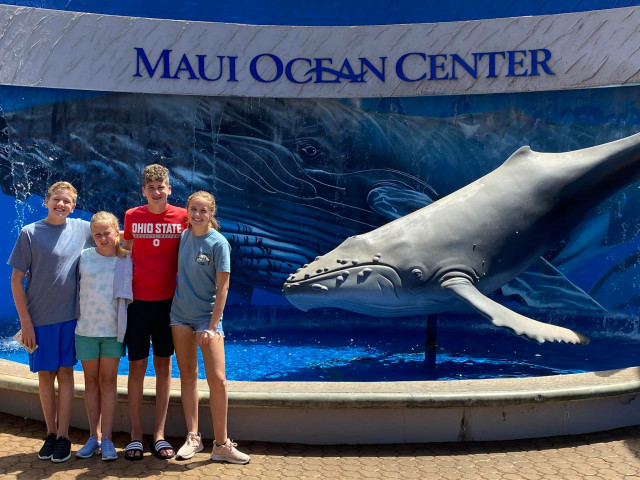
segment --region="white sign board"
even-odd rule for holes
[[[427,24],[338,27],[261,26],[124,17],[0,5],[0,84],[84,90],[170,94],[270,97],[322,97],[326,98],[416,96],[542,91],[640,83],[640,7],[634,7],[566,14]]]

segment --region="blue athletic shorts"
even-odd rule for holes
[[[29,364],[31,372],[48,371],[56,372],[60,367],[73,367],[77,362],[75,354],[75,338],[76,319],[68,321],[49,325],[34,327],[36,340],[38,347],[32,354],[29,354]]]
[[[118,342],[116,337],[96,337],[82,336],[76,334],[75,339],[76,355],[77,359],[82,361],[95,360],[101,357],[110,358],[122,358],[125,354],[125,347],[122,342]]]

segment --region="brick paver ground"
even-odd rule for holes
[[[515,441],[394,445],[318,446],[256,442],[240,442],[241,449],[252,456],[251,464],[243,466],[213,463],[209,459],[211,441],[205,441],[206,450],[187,461],[160,461],[148,453],[149,438],[145,438],[145,456],[142,461],[132,462],[120,458],[112,462],[103,462],[99,456],[84,460],[73,457],[67,462],[60,464],[39,460],[36,454],[42,444],[45,428],[43,423],[0,413],[0,478],[26,480],[54,479],[59,480],[75,479],[96,480],[125,479],[170,479],[241,478],[247,480],[278,479],[387,479],[464,480],[640,480],[640,426],[624,428],[595,434]],[[82,446],[88,435],[84,430],[72,429],[70,433],[73,453]],[[128,434],[118,433],[113,440],[120,455],[128,440]],[[171,438],[173,445],[179,447],[183,439]]]

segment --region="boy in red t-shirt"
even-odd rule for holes
[[[153,346],[153,359],[156,376],[156,394],[155,425],[151,452],[160,459],[171,459],[175,454],[174,449],[164,438],[164,430],[169,399],[171,376],[171,357],[174,352],[169,314],[176,286],[178,248],[181,233],[187,224],[186,209],[167,204],[167,198],[171,192],[168,169],[156,164],[146,166],[142,175],[142,193],[148,204],[130,209],[125,214],[123,247],[132,251],[133,269],[133,300],[128,309],[128,319],[125,341],[127,347],[129,363],[128,396],[132,427],[131,442],[125,447],[125,458],[129,460],[141,460],[143,456],[142,438],[143,434],[141,417],[144,379],[147,367],[150,342]]]

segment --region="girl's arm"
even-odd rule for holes
[[[215,299],[209,326],[209,332],[216,332],[219,323],[220,323],[227,298],[230,274],[229,272],[216,272],[216,297]],[[213,341],[214,336],[206,332],[198,332],[197,337],[199,344],[207,344]]]
[[[23,344],[28,347],[33,348],[36,346],[35,331],[28,311],[27,304],[26,293],[24,289],[24,283],[25,273],[13,268],[11,278],[11,289],[13,298],[20,321],[22,333]]]
[[[213,308],[209,329],[215,332],[222,317],[224,308],[225,308],[229,286],[230,272],[216,272],[216,297]]]

